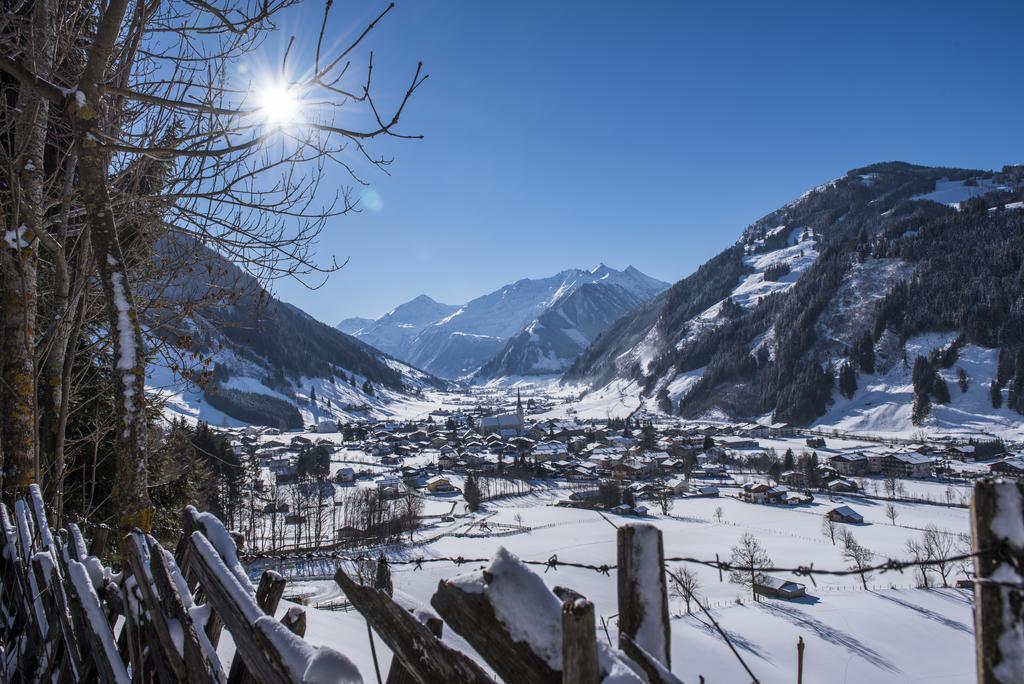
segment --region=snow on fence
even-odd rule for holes
[[[362,682],[360,673],[342,652],[304,642],[305,614],[298,606],[274,618],[287,581],[274,571],[263,571],[255,588],[240,563],[234,540],[217,518],[188,507],[183,513],[183,533],[173,554],[147,535],[135,530],[121,541],[122,571],[115,572],[100,561],[106,534],[101,527],[89,547],[73,523],[55,534],[48,526],[38,487],[30,487],[28,501],[16,500],[12,519],[6,505],[0,505],[0,673],[4,681],[201,682]],[[373,580],[363,584],[340,567],[333,575],[350,605],[366,619],[371,641],[375,632],[394,654],[388,684],[448,682],[485,684],[494,680],[478,661],[440,639],[446,622],[503,682],[633,682],[659,684],[679,681],[670,671],[671,619],[668,608],[668,562],[700,563],[724,570],[752,571],[719,561],[664,557],[661,531],[646,523],[619,526],[617,564],[597,566],[550,559],[545,561],[521,560],[501,547],[493,559],[431,558],[395,561],[379,556]],[[1024,682],[1024,483],[984,480],[977,483],[972,518],[973,558],[977,574],[975,612],[978,681],[983,684]],[[592,602],[568,587],[549,588],[531,566],[586,568],[609,576],[615,570],[618,601],[618,644],[598,638]],[[486,567],[442,581],[430,602],[435,612],[408,609],[391,599],[390,565],[432,562],[487,563]],[[704,603],[697,602],[751,681],[759,681]],[[853,570],[829,570],[802,566],[794,568],[755,568],[760,572],[788,572],[809,577],[855,574]],[[237,646],[232,663],[221,663],[215,649],[225,629]],[[931,560],[888,561],[866,570],[882,572],[935,563]]]

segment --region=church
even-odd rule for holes
[[[479,432],[484,435],[496,433],[503,437],[512,437],[522,435],[524,428],[524,410],[521,395],[517,390],[516,412],[513,413],[482,417],[480,421]]]

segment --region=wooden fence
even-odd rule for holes
[[[182,514],[183,533],[173,553],[138,530],[122,539],[120,573],[100,561],[106,538],[101,527],[88,544],[75,524],[55,532],[49,528],[38,487],[31,487],[27,500],[15,500],[12,512],[0,505],[0,636],[2,681],[133,682],[361,682],[361,676],[348,657],[333,649],[304,642],[305,614],[298,606],[275,618],[286,581],[273,571],[264,572],[254,587],[238,560],[234,540],[217,518],[189,507]],[[679,682],[671,672],[671,640],[667,579],[661,531],[653,525],[638,523],[619,526],[616,572],[618,645],[598,636],[593,603],[570,588],[549,588],[529,566],[501,548],[487,567],[440,582],[430,603],[437,614],[403,607],[391,598],[388,562],[381,556],[374,586],[363,585],[340,568],[334,576],[347,598],[394,654],[387,684],[480,683],[493,681],[589,684],[606,680],[655,684]],[[978,484],[971,516],[977,576],[975,614],[978,681],[984,684],[1024,682],[1024,483],[983,480]],[[441,639],[445,622],[476,651],[474,659]],[[226,630],[237,647],[231,663],[220,662],[216,645]],[[736,651],[737,681],[758,679]]]

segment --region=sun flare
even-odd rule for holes
[[[284,126],[297,121],[301,110],[301,103],[292,90],[286,86],[280,85],[271,85],[259,91],[257,100],[260,113],[269,125],[276,126]]]

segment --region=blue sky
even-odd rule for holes
[[[1024,162],[1022,77],[1024,2],[921,2],[794,3],[404,0],[371,37],[381,98],[394,102],[420,59],[430,77],[403,115],[404,131],[426,135],[423,141],[386,142],[377,149],[396,158],[390,176],[368,171],[374,207],[333,221],[317,247],[322,260],[350,258],[349,264],[314,293],[293,282],[278,282],[276,293],[329,324],[354,315],[375,317],[423,292],[446,303],[460,303],[515,280],[603,262],[620,269],[630,264],[655,277],[675,282],[732,242],[746,225],[810,188],[855,167],[888,160],[983,169]],[[338,41],[385,4],[364,1],[335,3],[331,28]],[[309,0],[281,26],[308,45],[323,6]],[[347,182],[339,169],[329,171],[330,185]]]

